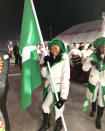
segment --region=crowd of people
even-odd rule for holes
[[[85,72],[82,70],[82,66],[86,59],[94,52],[94,48],[92,44],[89,44],[87,48],[85,47],[87,46],[82,43],[80,43],[79,48],[76,42],[75,44],[74,42],[73,47],[74,48],[69,51],[70,65],[71,73],[70,71],[71,75],[71,80],[73,80],[83,83],[89,82],[88,81],[89,72]]]

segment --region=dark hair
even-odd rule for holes
[[[90,44],[89,44],[88,48],[92,47],[94,45]]]
[[[105,55],[103,60],[101,56],[100,48],[97,48],[96,51],[96,53],[95,53],[98,59],[98,60],[103,62],[104,65],[105,63]]]
[[[73,43],[74,47],[77,43]]]
[[[81,50],[85,47],[84,44],[81,48]]]
[[[50,53],[50,66],[52,66],[55,62],[59,62],[61,60],[62,56],[61,50],[60,53],[56,56],[55,60],[52,53]]]
[[[84,43],[82,42],[80,43],[78,44],[81,45]]]

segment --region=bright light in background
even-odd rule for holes
[[[11,46],[13,44],[11,40],[9,43]]]

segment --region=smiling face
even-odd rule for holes
[[[51,52],[55,58],[60,52],[60,50],[58,46],[56,45],[52,45],[51,48]]]
[[[101,54],[104,54],[105,56],[105,44],[100,46],[100,50]]]

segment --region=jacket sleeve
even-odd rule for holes
[[[42,67],[41,72],[42,77],[45,78],[49,75],[48,74],[47,67]]]
[[[93,61],[92,57],[88,57],[85,62],[84,62],[82,67],[83,71],[87,71],[86,72],[90,70],[92,66],[90,62],[92,59]]]
[[[62,69],[61,83],[61,93],[60,97],[64,99],[67,99],[69,91],[69,87],[70,81],[69,83],[70,75],[70,68],[69,57],[65,57],[67,58],[64,58]]]

